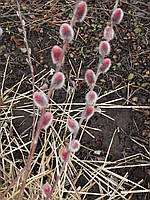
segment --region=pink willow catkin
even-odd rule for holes
[[[60,149],[59,154],[61,161],[64,163],[58,176],[50,192],[47,192],[47,198],[50,198],[54,191],[66,165],[70,158],[71,152],[75,153],[79,150],[80,146],[80,142],[79,141],[75,139],[82,121],[85,119],[85,120],[89,120],[93,115],[95,110],[94,105],[96,104],[97,98],[97,93],[93,90],[96,83],[97,79],[100,74],[101,73],[105,73],[109,70],[111,65],[111,61],[109,58],[105,58],[105,56],[109,55],[111,50],[109,41],[113,39],[114,37],[114,33],[113,26],[120,23],[123,17],[123,12],[120,8],[116,8],[113,12],[111,18],[111,27],[107,26],[104,31],[104,37],[105,41],[101,41],[99,46],[100,62],[98,66],[97,72],[96,74],[90,69],[87,70],[85,74],[85,80],[90,89],[90,90],[86,95],[85,99],[86,101],[86,105],[81,117],[81,119],[79,123],[74,119],[69,119],[68,122],[68,128],[72,135],[73,136],[71,142],[70,140],[70,144]],[[86,2],[82,1],[78,3],[77,3],[75,8],[74,13],[72,20],[81,22],[82,21],[83,21],[86,15],[87,11],[87,7]],[[65,23],[61,25],[60,30],[60,35],[61,39],[65,41],[69,41],[69,42],[73,40],[74,34],[72,23],[71,25]],[[52,49],[51,56],[52,54],[52,59],[54,64],[58,64],[60,59],[61,59],[62,53],[61,48],[55,45]],[[64,83],[64,78],[61,79],[63,79],[61,83],[60,85],[59,80],[59,79],[55,78],[56,74],[52,79],[52,86],[55,86],[55,88],[59,87],[59,85],[63,86],[62,82]],[[63,54],[63,58],[64,60],[64,56]]]

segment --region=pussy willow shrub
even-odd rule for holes
[[[121,8],[117,8],[115,4],[111,17],[111,22],[110,26],[106,26],[104,30],[104,40],[100,41],[99,46],[99,53],[100,55],[99,62],[96,73],[92,70],[88,69],[85,74],[85,81],[90,91],[86,94],[85,99],[86,104],[84,109],[81,115],[81,118],[79,122],[72,118],[68,120],[68,130],[70,131],[71,135],[69,144],[65,145],[65,144],[60,148],[59,153],[60,159],[62,163],[62,167],[59,174],[56,179],[56,181],[52,187],[47,182],[43,187],[43,193],[46,199],[50,198],[54,191],[61,176],[63,172],[67,162],[69,162],[71,154],[77,152],[80,148],[80,142],[76,138],[81,124],[83,120],[89,120],[94,114],[95,110],[95,106],[97,99],[97,94],[94,90],[95,85],[99,75],[102,73],[106,73],[111,67],[111,61],[108,57],[111,51],[110,41],[114,38],[115,33],[114,26],[122,21],[123,16],[123,12]],[[48,103],[53,91],[60,89],[64,86],[65,78],[64,74],[60,71],[65,59],[65,53],[69,43],[73,41],[74,37],[74,32],[73,28],[76,22],[81,22],[85,19],[87,12],[87,5],[85,1],[77,1],[74,10],[72,19],[70,24],[64,23],[60,26],[60,37],[63,41],[63,46],[62,48],[57,45],[54,46],[51,51],[52,63],[56,65],[56,71],[51,80],[51,83],[48,95],[44,94],[44,92],[38,91],[33,94],[33,99],[36,106],[41,110],[41,114],[35,136],[32,143],[30,153],[29,157],[26,172],[25,179],[22,185],[21,192],[22,194],[25,184],[31,164],[30,159],[32,158],[37,142],[38,137],[41,129],[47,129],[51,125],[53,118],[53,114],[50,112],[45,112],[48,107]],[[20,198],[22,195],[20,193]]]
[[[80,143],[76,138],[78,132],[81,124],[84,119],[89,120],[93,115],[95,110],[94,106],[96,103],[98,94],[94,91],[94,87],[98,78],[98,77],[101,73],[105,73],[110,69],[111,65],[111,59],[106,57],[107,55],[108,57],[111,51],[111,47],[109,42],[113,39],[115,34],[114,27],[115,25],[120,23],[122,21],[123,17],[123,12],[121,8],[116,8],[115,6],[111,16],[111,25],[106,27],[104,30],[104,41],[100,41],[99,47],[100,61],[98,65],[96,75],[93,70],[89,69],[86,71],[85,76],[85,80],[89,88],[89,92],[86,94],[85,99],[86,105],[84,110],[81,116],[79,123],[74,119],[69,119],[68,122],[68,129],[71,133],[71,139],[69,145],[64,146],[60,149],[59,153],[60,159],[63,164],[63,169],[67,162],[69,162],[71,153],[73,153],[77,152],[80,148]],[[60,37],[63,41],[64,43],[73,41],[74,36],[74,32],[73,27],[74,26],[76,21],[81,22],[83,21],[86,15],[87,11],[87,6],[86,2],[82,1],[79,1],[75,6],[74,13],[72,19],[71,24],[69,24],[65,23],[60,26]],[[57,66],[63,64],[64,60],[64,53],[62,54],[63,51],[61,47],[60,47],[56,45],[52,48],[51,54],[53,63]],[[54,86],[56,90],[57,89],[62,87],[64,83],[64,76],[65,75],[61,74],[63,76],[57,78],[57,73],[61,73],[60,72],[56,72],[52,78],[52,81],[51,86]],[[62,175],[60,173],[50,192],[51,193],[45,193],[45,197],[50,198],[55,189],[59,179]],[[63,173],[63,170],[60,172]]]

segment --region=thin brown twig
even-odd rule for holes
[[[35,84],[34,71],[31,59],[31,51],[28,45],[28,43],[26,33],[25,26],[25,22],[22,17],[20,8],[20,4],[19,4],[18,0],[16,0],[17,7],[18,9],[17,14],[20,20],[22,26],[22,30],[24,37],[24,41],[25,47],[27,51],[27,57],[28,55],[27,61],[30,67],[32,78],[32,91],[34,94],[35,88]],[[35,105],[33,101],[33,122],[32,127],[33,125],[32,134],[32,142],[30,152],[32,152],[32,148],[35,135]],[[28,174],[27,170],[29,163],[27,163],[26,167],[23,169],[26,169],[26,174]],[[23,184],[21,190],[21,191],[25,189],[23,189]],[[30,159],[30,156],[33,154],[30,154],[29,157]],[[23,183],[24,185],[24,180]]]
[[[17,14],[20,20],[22,26],[22,30],[24,37],[24,41],[25,47],[27,51],[27,55],[28,57],[27,61],[30,67],[32,78],[32,90],[34,94],[35,88],[35,81],[34,74],[34,70],[31,59],[31,49],[29,47],[26,34],[25,26],[25,22],[22,17],[20,8],[20,4],[19,4],[18,0],[16,0],[18,10]],[[33,127],[32,136],[32,140],[33,140],[35,133],[35,105],[33,101]]]

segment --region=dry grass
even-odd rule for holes
[[[63,199],[63,195],[66,194],[65,199],[82,199],[86,199],[87,195],[95,195],[95,199],[119,199],[132,199],[133,194],[138,193],[145,193],[150,192],[150,190],[142,186],[143,179],[136,183],[129,176],[127,172],[123,176],[118,174],[116,169],[121,169],[142,167],[146,167],[150,166],[149,152],[144,145],[143,147],[147,155],[147,157],[141,153],[125,157],[121,159],[110,162],[108,158],[113,141],[118,129],[116,129],[112,135],[112,139],[104,160],[100,160],[100,155],[97,156],[96,160],[81,160],[76,155],[72,155],[70,161],[67,165],[56,190],[53,195],[53,199]],[[48,181],[52,186],[62,165],[58,153],[59,149],[68,141],[69,137],[66,126],[67,121],[70,116],[78,120],[85,105],[84,103],[73,103],[73,99],[75,94],[75,90],[73,90],[72,94],[67,97],[64,103],[56,103],[54,98],[52,99],[49,106],[54,115],[53,125],[48,132],[41,131],[42,140],[40,138],[42,146],[38,153],[35,153],[30,170],[30,177],[28,178],[25,190],[25,195],[24,199],[44,199],[41,190],[44,180]],[[1,141],[0,146],[1,152],[0,157],[2,162],[1,163],[0,171],[1,177],[0,181],[1,187],[0,193],[3,194],[18,175],[21,169],[20,163],[26,163],[27,155],[30,152],[28,148],[31,141],[25,142],[24,138],[29,135],[29,131],[31,127],[20,134],[16,129],[13,121],[17,118],[22,118],[24,121],[24,116],[13,116],[13,110],[17,110],[25,112],[32,116],[32,91],[28,91],[27,93],[21,94],[18,91],[21,86],[22,81],[26,80],[28,77],[23,77],[20,82],[13,86],[15,87],[3,91],[3,95],[2,96],[4,100],[3,105],[1,108],[1,122]],[[125,108],[140,109],[142,106],[127,106],[113,105],[114,101],[116,103],[117,99],[99,104],[98,102],[96,106],[102,109],[99,114],[109,118],[111,120],[115,120],[103,113],[103,108],[119,108],[123,109]],[[16,195],[18,194],[20,186],[21,177],[20,176],[11,189],[7,193],[4,199],[16,199]],[[80,140],[82,140],[83,135],[88,134],[93,138],[92,130],[97,128],[89,127],[86,123],[81,126]],[[79,182],[76,188],[76,183],[82,178],[84,177],[85,184],[82,188]],[[90,153],[95,151],[92,149],[88,149],[88,146],[83,146],[81,143],[81,148],[89,150]],[[90,191],[94,186],[98,188],[99,192],[95,193]],[[39,115],[38,110],[36,110],[36,123]],[[5,97],[13,93],[13,97],[10,99]],[[17,105],[21,101],[25,102],[24,105]],[[20,158],[15,158],[15,154],[19,154]],[[35,175],[34,168],[36,165],[36,173]],[[3,81],[5,81],[6,70]],[[17,88],[14,93],[13,88]],[[78,104],[78,109],[74,108]]]

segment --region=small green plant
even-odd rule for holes
[[[142,32],[142,29],[137,27],[137,28],[134,29],[134,31],[137,35],[138,34]]]
[[[131,72],[128,76],[128,80],[132,80],[134,78],[134,74],[132,73]]]

